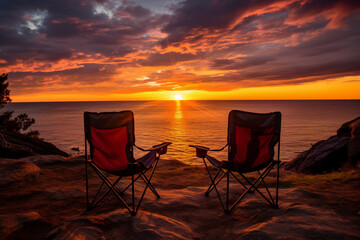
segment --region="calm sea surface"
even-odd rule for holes
[[[232,109],[263,113],[277,111],[282,112],[281,160],[288,161],[295,157],[297,153],[306,150],[314,143],[320,140],[325,139],[335,134],[337,129],[345,122],[360,116],[360,100],[342,100],[338,101],[147,101],[93,102],[67,102],[45,103],[9,103],[4,110],[12,109],[16,113],[28,113],[30,117],[35,118],[36,122],[31,128],[40,131],[40,137],[51,142],[67,153],[78,154],[70,151],[72,147],[79,147],[82,154],[84,150],[83,111],[93,111],[98,112],[132,110],[135,115],[135,127],[136,145],[147,148],[164,141],[169,141],[173,142],[169,149],[168,154],[162,159],[176,159],[189,164],[201,164],[200,160],[194,157],[194,150],[188,147],[189,144],[199,144],[214,148],[221,148],[226,144],[227,132],[227,122],[228,114]],[[223,153],[213,154],[218,157],[226,159],[227,152],[223,150]],[[139,156],[141,152],[134,153]]]

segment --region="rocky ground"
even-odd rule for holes
[[[82,157],[69,158],[53,155],[37,155],[18,159],[0,159],[0,239],[169,239],[338,239],[360,239],[360,183],[358,170],[346,170],[320,175],[305,175],[282,170],[280,180],[280,192],[279,209],[272,209],[257,193],[248,195],[240,205],[229,215],[225,215],[214,193],[207,197],[203,195],[210,181],[203,167],[189,166],[177,161],[162,159],[152,181],[162,198],[158,199],[148,191],[137,215],[133,218],[110,193],[94,210],[87,211],[85,205],[85,171]],[[93,193],[98,182],[93,172],[90,178],[90,186]],[[236,190],[241,190],[232,183],[230,199],[236,198]],[[274,177],[270,177],[270,187],[274,186]],[[143,184],[136,187],[138,194]],[[127,193],[124,198],[131,200]]]

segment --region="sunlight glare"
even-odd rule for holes
[[[174,96],[174,99],[177,100],[183,100],[182,96],[178,94]]]

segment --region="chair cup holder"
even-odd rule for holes
[[[196,156],[199,158],[205,158],[207,155],[207,150],[198,148],[196,148]]]
[[[167,152],[167,147],[163,147],[159,149],[158,148],[157,153],[160,155],[168,153]]]

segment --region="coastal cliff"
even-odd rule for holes
[[[300,153],[296,158],[289,162],[284,164],[285,170],[289,170],[301,173],[311,174],[329,172],[337,170],[346,165],[348,167],[355,167],[359,164],[360,158],[360,117],[359,117],[345,123],[337,130],[337,134],[325,140],[320,141],[314,144],[310,149]]]
[[[11,132],[0,131],[0,158],[11,158],[15,159],[35,155],[58,155],[66,157],[70,155],[59,149],[54,145],[39,138],[30,137],[24,134],[19,133]]]

